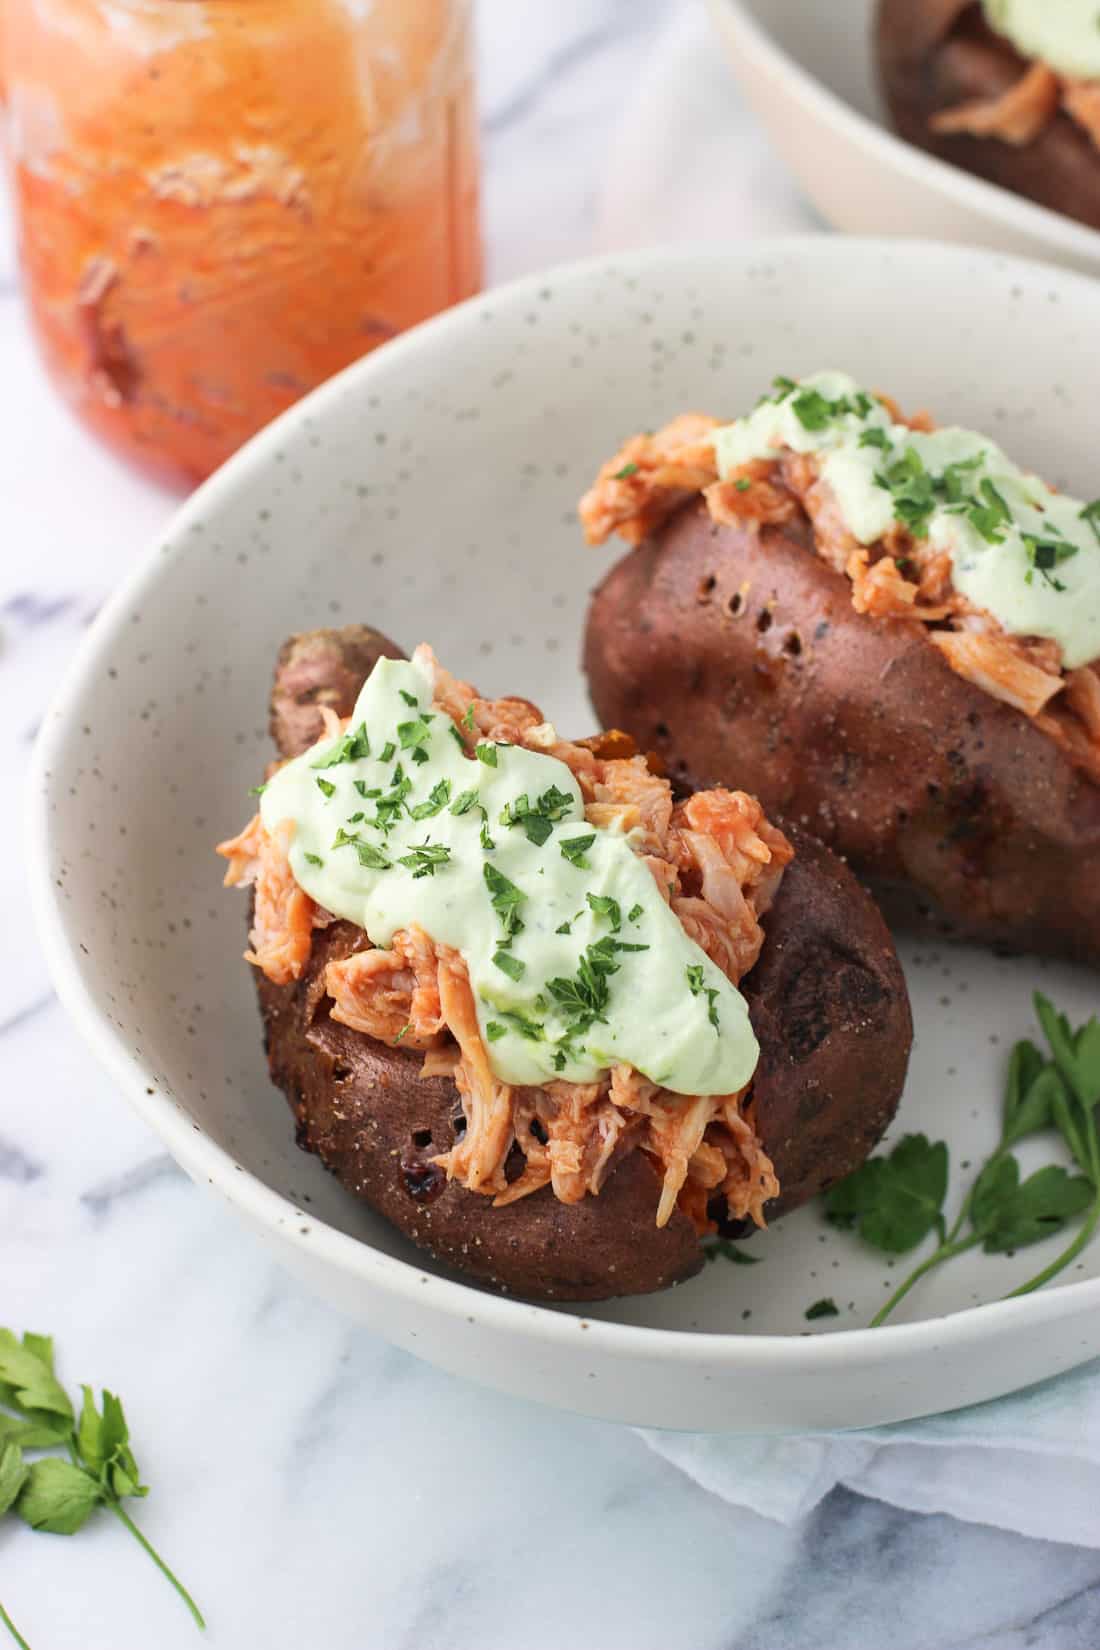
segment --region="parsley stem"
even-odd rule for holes
[[[17,1628],[5,1609],[2,1603],[0,1603],[0,1621],[8,1630],[20,1650],[30,1650],[30,1647]]]
[[[896,1307],[922,1277],[944,1262],[973,1247],[981,1241],[981,1234],[974,1234],[967,1238],[943,1243],[922,1263],[914,1269],[871,1320],[869,1328],[880,1327]]]
[[[184,1602],[198,1627],[204,1631],[206,1625],[203,1617],[196,1604],[182,1583],[166,1564],[126,1512],[117,1498],[110,1494],[106,1503],[150,1557]]]
[[[1094,1201],[1086,1218],[1075,1239],[1061,1254],[1033,1279],[1009,1292],[1004,1298],[1009,1299],[1027,1294],[1040,1288],[1066,1268],[1091,1241],[1100,1223],[1100,1195]]]

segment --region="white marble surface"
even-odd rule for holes
[[[0,1073],[0,1320],[58,1334],[65,1378],[109,1385],[125,1397],[151,1496],[140,1517],[206,1608],[211,1646],[273,1650],[558,1650],[567,1643],[595,1650],[871,1650],[888,1641],[898,1650],[1094,1650],[1100,1639],[1100,1555],[934,1517],[919,1518],[837,1491],[800,1531],[731,1509],[653,1456],[634,1433],[504,1400],[435,1373],[339,1318],[282,1274],[217,1204],[183,1178],[94,1067],[55,1003],[31,935],[18,845],[18,790],[31,738],[53,681],[99,601],[169,512],[173,501],[121,471],[69,422],[37,371],[19,308],[10,240],[0,235],[0,487],[9,520],[0,555],[0,685],[7,711],[0,740]],[[683,230],[672,194],[641,190],[628,213],[618,122],[648,118],[674,0],[483,0],[488,230],[493,279],[586,251],[599,240],[649,239]],[[102,1520],[69,1542],[0,1525],[0,1597],[36,1650],[170,1650],[200,1642],[177,1601],[117,1526]],[[690,115],[695,130],[752,157],[735,232],[772,228],[802,211],[711,62]]]

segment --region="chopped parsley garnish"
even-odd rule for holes
[[[336,787],[333,783],[318,776],[315,781],[316,785],[327,798],[331,798],[335,793]]]
[[[745,493],[751,489],[752,483],[751,478],[745,477],[739,477],[734,481],[735,490],[741,493]]]
[[[1024,533],[1022,536],[1026,547],[1030,566],[1024,582],[1032,583],[1032,569],[1039,571],[1048,585],[1059,592],[1064,592],[1066,588],[1062,581],[1053,576],[1053,569],[1078,553],[1078,546],[1060,538],[1044,537]]]
[[[551,834],[553,825],[561,820],[573,805],[573,797],[556,786],[552,786],[532,805],[527,794],[523,793],[511,803],[506,805],[500,816],[500,823],[507,827],[522,826],[529,841],[538,846],[542,846]]]
[[[505,950],[499,948],[492,960],[495,966],[515,981],[519,980],[525,972],[525,964]]]
[[[267,781],[258,785],[249,788],[248,794],[254,796],[261,796],[267,788]]]
[[[380,754],[379,760],[384,763],[391,761],[396,751],[396,746],[393,741],[388,741],[383,748]]]
[[[596,839],[594,832],[585,835],[560,841],[561,854],[576,867],[582,869],[590,869],[590,863],[584,856],[594,843]]]
[[[492,865],[486,862],[483,866],[483,877],[490,894],[493,909],[501,919],[505,938],[510,941],[513,936],[524,928],[517,911],[526,898],[524,892]]]
[[[572,932],[571,922],[565,921],[555,931],[556,935],[570,936]]]
[[[477,804],[478,798],[478,792],[474,789],[470,789],[461,793],[452,803],[449,810],[453,816],[462,816]]]
[[[377,800],[375,817],[370,823],[387,834],[397,824],[403,812],[407,811],[406,799],[411,788],[411,782],[404,774],[400,764],[394,771],[394,784],[390,792]]]
[[[987,542],[997,544],[1004,542],[1006,526],[1013,524],[1011,512],[1003,496],[989,478],[983,478],[978,486],[983,503],[973,502],[966,511],[967,519]]]
[[[383,852],[372,844],[358,839],[354,844],[360,865],[365,869],[386,870],[392,868],[392,863]]]
[[[793,379],[780,375],[772,379],[773,386],[779,393],[773,399],[777,402],[781,402],[789,395],[797,391],[798,385]]]
[[[621,469],[614,473],[613,479],[619,480],[626,479],[637,473],[639,467],[637,463],[632,461],[623,465]]]
[[[461,750],[465,753],[465,742],[457,726],[456,726],[453,721],[449,723],[448,730]]]
[[[610,996],[607,978],[618,971],[619,966],[614,959],[614,941],[609,937],[588,947],[580,959],[574,979],[556,978],[548,981],[548,989],[555,999],[572,1017],[569,1032],[570,1038],[582,1035],[597,1021],[606,1023],[605,1012]]]
[[[334,849],[349,845],[355,848],[360,864],[364,869],[385,870],[392,868],[392,861],[379,849],[371,843],[365,841],[356,833],[348,833],[341,827],[338,831],[332,845]]]
[[[479,743],[475,748],[476,757],[484,764],[495,769],[498,765],[497,748],[495,744],[487,743]]]
[[[368,788],[365,781],[361,780],[354,780],[353,783],[354,788],[361,797],[366,800],[376,800],[383,794],[379,788]]]
[[[446,865],[450,860],[450,849],[446,845],[427,842],[413,848],[410,853],[400,857],[399,863],[412,870],[414,880],[427,876],[433,876],[439,866]]]
[[[721,1030],[717,1007],[719,992],[716,988],[707,988],[704,984],[704,967],[700,965],[687,965],[686,972],[688,984],[693,996],[706,995],[708,1002],[708,1020],[717,1032]]]
[[[430,737],[429,718],[422,716],[413,721],[409,721],[398,724],[397,730],[400,745],[403,750],[413,750],[425,744]]]
[[[806,1320],[811,1321],[828,1317],[835,1317],[839,1315],[839,1310],[835,1302],[831,1297],[820,1299],[807,1308],[804,1314]]]
[[[472,701],[468,706],[462,718],[463,725],[467,728],[468,731],[473,731],[475,726],[474,717],[474,706]]]
[[[418,764],[424,764],[430,760],[428,753],[421,745],[411,750],[411,759]]]
[[[329,752],[310,765],[315,769],[326,769],[347,762],[368,758],[370,754],[370,746],[365,723],[361,723],[358,729],[343,736]]]
[[[555,1051],[553,1058],[554,1069],[559,1072],[564,1070],[567,1062],[565,1052],[560,1048]]]
[[[303,856],[307,863],[317,866],[323,866],[324,861],[321,856],[307,852]]]
[[[634,924],[644,913],[644,908],[642,904],[636,903],[628,913],[627,920]]]
[[[873,447],[887,452],[891,444],[887,431],[881,427],[875,426],[862,431],[857,445],[862,448],[869,448]]]
[[[1097,539],[1100,543],[1100,497],[1084,506],[1080,512],[1080,519],[1088,523]]]
[[[451,794],[451,783],[449,779],[443,778],[434,786],[427,800],[413,807],[410,811],[410,817],[416,821],[432,817],[440,813],[450,800]]]
[[[510,1029],[528,1041],[535,1042],[545,1042],[545,1029],[541,1023],[530,1018],[517,1010],[498,1010],[502,1020],[508,1022],[506,1029]]]
[[[587,905],[598,916],[606,917],[610,923],[613,933],[619,933],[621,926],[621,907],[615,899],[609,896],[586,894]]]
[[[403,689],[399,689],[400,696],[407,705],[413,708],[419,708],[419,701],[417,697]]]
[[[411,1020],[404,1025],[394,1038],[394,1046],[400,1043],[411,1029]]]
[[[831,402],[816,389],[808,389],[798,394],[792,402],[792,408],[800,422],[806,429],[817,432],[824,429],[836,417],[842,412],[848,410],[848,401]]]
[[[480,830],[480,842],[482,849],[486,852],[494,852],[496,846],[495,842],[489,835],[487,823],[483,820]]]
[[[876,473],[875,481],[892,494],[895,518],[903,523],[916,538],[925,537],[937,500],[932,478],[915,447],[907,447],[899,459],[885,470]]]
[[[486,1034],[487,1038],[490,1043],[498,1041],[506,1035],[507,1027],[499,1022],[495,1021],[488,1021],[486,1024]]]

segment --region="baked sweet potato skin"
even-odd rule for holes
[[[583,1301],[657,1290],[698,1272],[704,1257],[693,1225],[678,1209],[663,1229],[655,1225],[659,1177],[643,1153],[630,1153],[615,1165],[598,1197],[563,1205],[548,1187],[502,1209],[446,1178],[429,1160],[450,1147],[463,1118],[459,1095],[449,1078],[421,1079],[421,1054],[383,1046],[333,1021],[323,983],[326,964],[370,943],[354,925],[340,921],[315,932],[309,966],[300,981],[280,988],[256,974],[270,1072],[292,1106],[300,1146],[317,1154],[342,1183],[442,1261],[485,1285],[534,1299]],[[864,1159],[894,1114],[901,1093],[912,1037],[905,983],[882,918],[846,869],[817,842],[798,834],[796,857],[764,922],[767,938],[761,960],[742,984],[763,1052],[754,1085],[757,1124],[783,1188],[770,1215],[793,1209]],[[307,651],[313,664],[321,651],[333,662],[331,705],[338,715],[350,714],[360,683],[347,671],[349,632],[313,633]],[[293,755],[310,744],[307,723],[275,714],[281,755]],[[301,659],[301,638],[293,638],[282,653],[272,705],[285,701],[285,671]]]
[[[1029,66],[1008,41],[988,28],[979,4],[956,0],[880,0],[875,26],[875,48],[880,84],[894,125],[903,138],[939,158],[1092,227],[1100,229],[1100,153],[1087,133],[1063,111],[1057,113],[1033,141],[1016,146],[999,139],[933,132],[929,121],[939,112],[970,101],[998,97],[1019,80]]]
[[[659,537],[623,558],[599,585],[589,609],[583,659],[598,717],[667,754],[672,775],[694,788],[732,780],[754,792],[781,821],[801,824],[846,858],[896,910],[945,917],[957,934],[1100,964],[1100,789],[1077,770],[1051,739],[1022,716],[951,671],[916,623],[871,618],[852,609],[850,583],[815,554],[809,524],[743,529],[714,524],[701,501],[676,515]]]

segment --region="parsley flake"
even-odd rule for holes
[[[475,753],[478,759],[487,766],[496,768],[498,764],[497,748],[495,744],[487,743],[479,743],[475,748]]]
[[[507,975],[514,981],[518,981],[523,975],[525,971],[525,964],[503,949],[498,949],[492,959],[495,966]]]
[[[330,799],[335,793],[336,788],[335,784],[320,777],[316,777],[315,783],[327,799]]]
[[[343,736],[329,752],[310,765],[315,769],[325,769],[348,762],[368,758],[370,754],[370,746],[365,723],[361,723],[358,729]]]
[[[462,816],[477,804],[478,798],[478,792],[474,789],[470,789],[461,793],[450,806],[449,812],[455,816]]]
[[[562,856],[571,862],[576,867],[582,869],[590,869],[590,863],[584,856],[596,841],[595,832],[581,836],[563,840],[559,843]]]
[[[437,868],[447,864],[450,860],[451,851],[446,845],[427,842],[414,847],[410,853],[399,858],[399,863],[412,871],[414,880],[427,876],[434,876]]]
[[[608,918],[613,933],[619,933],[621,926],[621,907],[615,899],[609,896],[594,895],[589,893],[586,897],[587,904],[594,914]]]
[[[613,479],[620,480],[626,479],[637,473],[639,467],[636,462],[631,461],[623,465],[621,469],[614,473]]]
[[[433,788],[427,800],[413,807],[410,811],[410,817],[416,822],[439,814],[451,799],[451,781],[443,777]]]

